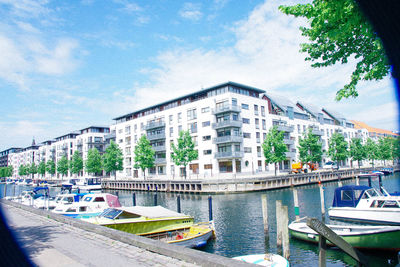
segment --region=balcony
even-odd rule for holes
[[[312,128],[312,134],[319,136],[323,136],[324,134],[324,132],[323,131],[318,129],[319,128]]]
[[[153,140],[164,139],[166,138],[165,133],[158,133],[160,134],[147,135],[147,139],[151,141]]]
[[[242,121],[226,120],[228,121],[223,121],[215,123],[212,124],[212,128],[215,129],[225,128],[230,127],[242,127]]]
[[[288,138],[284,138],[283,140],[286,145],[294,145],[295,141],[291,139]]]
[[[293,160],[296,156],[296,152],[285,152],[285,154],[287,158],[292,158]]]
[[[238,143],[243,142],[243,137],[241,136],[220,136],[222,137],[213,138],[213,144],[230,143]]]
[[[102,145],[106,144],[106,142],[102,140],[101,141],[97,140],[93,141],[87,141],[86,144],[91,145]]]
[[[167,160],[166,162],[166,158],[155,158],[155,162],[153,163],[158,164],[166,164]]]
[[[160,122],[155,122],[147,123],[147,125],[143,128],[147,131],[151,129],[160,128],[166,127],[164,126],[166,125],[164,121],[158,121]]]
[[[155,152],[166,151],[166,146],[164,145],[160,146],[152,146],[152,148]]]
[[[224,106],[218,107],[214,109],[212,109],[212,114],[215,115],[222,113],[229,112],[235,112],[239,113],[241,110],[240,106],[234,105],[228,105]]]
[[[219,152],[215,153],[215,158],[218,159],[223,159],[238,158],[242,158],[244,156],[244,152],[242,151],[228,151],[226,152]]]
[[[278,131],[287,132],[291,133],[292,131],[293,133],[294,127],[294,126],[287,125],[281,124],[277,124],[279,125],[273,125],[276,126]]]

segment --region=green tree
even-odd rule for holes
[[[36,165],[33,161],[32,164],[28,166],[28,174],[31,174],[32,175],[32,179],[33,179],[35,174],[37,174],[37,171],[38,173],[37,167]]]
[[[49,160],[46,164],[46,172],[50,174],[52,177],[55,173],[56,171],[56,165],[54,161],[53,160]]]
[[[390,68],[382,43],[365,16],[361,12],[358,6],[354,0],[339,0],[335,1],[317,0],[313,0],[312,3],[303,4],[299,4],[292,6],[280,6],[279,8],[283,13],[297,17],[303,17],[307,19],[309,23],[310,27],[300,27],[303,36],[307,37],[310,42],[301,44],[301,52],[309,53],[305,60],[313,62],[311,66],[316,68],[330,66],[339,62],[343,64],[347,63],[350,58],[355,58],[357,62],[356,67],[351,76],[350,82],[341,89],[337,91],[336,98],[338,100],[345,98],[359,96],[356,87],[357,83],[361,80],[379,80],[388,75]]]
[[[6,177],[11,177],[13,174],[13,166],[10,165],[10,166],[5,167],[7,168],[6,171]]]
[[[378,141],[378,149],[379,159],[384,161],[384,165],[386,165],[386,160],[392,160],[393,158],[393,145],[392,141],[390,137],[386,137],[384,138],[380,138]]]
[[[0,167],[0,176],[1,178],[6,177],[6,167]]]
[[[46,165],[45,161],[41,161],[39,164],[37,169],[39,174],[43,177],[42,178],[44,177],[46,170]]]
[[[392,139],[392,145],[393,163],[394,165],[394,160],[399,160],[400,156],[400,137],[397,137]]]
[[[122,171],[123,169],[123,154],[121,150],[117,144],[115,142],[111,141],[109,146],[107,147],[104,155],[103,156],[103,165],[106,172],[113,173],[116,180],[116,172],[118,171]]]
[[[189,131],[180,131],[179,136],[177,140],[177,145],[176,147],[174,143],[171,144],[172,151],[171,155],[172,159],[176,165],[180,166],[184,166],[184,174],[185,180],[187,176],[186,167],[191,161],[198,159],[198,151],[194,149],[195,145],[191,136],[190,135]]]
[[[275,171],[275,177],[277,173],[277,163],[287,159],[286,153],[288,150],[286,145],[284,142],[284,134],[282,131],[278,131],[276,126],[270,128],[269,132],[268,132],[264,141],[263,142],[262,146],[266,163],[269,164],[274,163]]]
[[[18,173],[20,176],[23,176],[27,174],[27,171],[25,165],[22,164],[19,166]]]
[[[339,133],[333,133],[330,139],[329,143],[328,154],[332,160],[337,162],[337,166],[339,166],[339,161],[348,159],[348,145],[343,135]]]
[[[306,163],[317,163],[321,161],[323,152],[322,151],[322,144],[319,137],[316,135],[312,133],[312,129],[310,128],[309,128],[307,133],[304,134],[303,138],[299,138],[299,147],[298,145],[299,153],[299,157],[301,162]]]
[[[64,175],[67,175],[68,173],[69,168],[69,164],[68,160],[65,155],[57,162],[57,172],[61,174],[63,180]]]
[[[69,162],[70,166],[69,166],[71,173],[75,174],[79,174],[83,169],[83,160],[78,150],[76,150],[73,155],[71,161]]]
[[[374,161],[378,159],[379,157],[379,151],[377,143],[370,138],[368,138],[364,146],[365,146],[366,153],[368,161],[369,160],[371,160],[373,168],[374,168]]]
[[[152,168],[154,165],[155,158],[154,157],[155,152],[150,144],[150,142],[145,135],[142,135],[134,149],[134,166],[137,170],[139,167],[142,171],[145,178],[145,170],[148,168]]]
[[[86,159],[85,164],[85,170],[89,173],[91,173],[95,175],[96,173],[100,173],[103,171],[102,160],[101,156],[99,152],[96,148],[93,148],[88,151],[87,161]]]
[[[352,138],[351,141],[349,149],[349,156],[351,157],[352,161],[357,161],[359,169],[360,169],[360,162],[366,158],[366,152],[364,147],[360,138]]]

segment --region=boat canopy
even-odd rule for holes
[[[134,206],[132,207],[124,207],[113,209],[107,209],[101,216],[103,215],[105,217],[110,218],[112,217],[113,219],[123,212],[132,214],[149,218],[159,218],[174,217],[178,217],[187,216],[187,215],[170,210],[165,208],[161,206]]]
[[[347,185],[348,186],[339,187],[335,189],[334,198],[333,202],[332,207],[356,207],[359,201],[362,197],[365,194],[363,193],[372,187],[367,186]]]

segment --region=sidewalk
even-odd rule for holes
[[[180,266],[223,266],[236,265],[243,266],[241,262],[195,250],[177,247],[122,232],[90,224],[72,219],[51,215],[43,211],[36,211],[29,207],[16,205],[7,201],[2,201],[1,207],[10,228],[15,231],[18,241],[27,253],[29,258],[38,266],[48,267],[75,266],[97,266],[101,267],[122,266],[167,266],[171,267]],[[131,245],[136,242],[145,245],[141,246]],[[158,249],[162,253],[150,252]],[[190,261],[179,260],[184,257]],[[102,230],[105,234],[99,234]],[[95,231],[87,231],[92,229]],[[149,248],[145,248],[146,244]]]

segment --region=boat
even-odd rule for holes
[[[394,252],[400,251],[400,226],[392,226],[354,225],[332,225],[325,225],[338,235],[342,237],[347,243],[356,248],[366,250],[382,250]],[[288,226],[290,235],[294,238],[305,241],[314,243],[318,243],[319,239],[319,235],[304,222],[295,221]],[[327,240],[327,246],[334,246],[332,243]]]
[[[212,221],[208,222],[202,222],[194,224],[188,228],[162,232],[153,234],[143,235],[144,236],[152,239],[157,240],[171,244],[175,244],[181,246],[192,248],[198,248],[202,247],[206,245],[208,240],[215,236],[215,229],[214,225]]]
[[[243,262],[255,264],[263,266],[274,267],[288,267],[290,266],[288,260],[277,254],[268,253],[264,254],[258,254],[248,255],[235,257],[232,259],[243,261]]]
[[[96,216],[101,214],[105,209],[113,207],[121,207],[120,203],[117,196],[107,193],[90,193],[92,194],[87,194],[83,196],[82,200],[78,202],[69,203],[65,204],[66,203],[61,203],[54,208],[52,212],[70,217],[77,218],[88,218]]]
[[[382,168],[379,170],[383,173],[385,174],[383,175],[389,175],[394,173],[394,169],[392,168]]]
[[[96,224],[138,235],[149,235],[157,233],[189,228],[194,224],[194,218],[191,216],[176,212],[165,208],[161,206],[135,206],[131,207],[117,207],[106,209],[101,215],[92,218],[82,219],[85,221]]]
[[[400,196],[384,195],[369,186],[346,185],[335,189],[334,198],[332,206],[328,211],[330,219],[347,221],[351,221],[374,224],[400,225]]]
[[[74,184],[73,183],[72,188],[81,190],[82,191],[95,191],[100,190],[102,189],[101,184],[101,178],[93,177],[86,177],[88,178],[74,179],[76,180]]]

